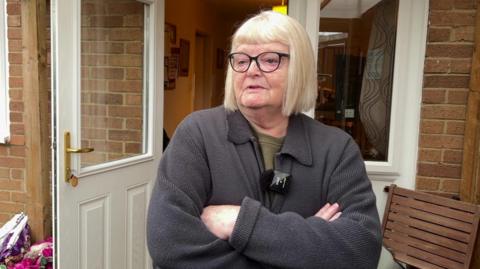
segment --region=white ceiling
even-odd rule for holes
[[[337,18],[359,18],[365,12],[382,0],[332,0],[321,10],[320,17]]]

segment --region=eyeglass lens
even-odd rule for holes
[[[234,53],[230,55],[230,63],[234,71],[239,72],[246,72],[251,64],[252,60],[255,60],[259,69],[264,72],[272,72],[276,70],[280,66],[281,58],[282,54],[274,52],[265,52],[260,54],[255,57],[252,57],[244,53]]]

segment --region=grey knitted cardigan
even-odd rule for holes
[[[266,196],[260,185],[259,179],[263,169],[262,159],[257,141],[241,112],[227,112],[222,106],[190,114],[178,127],[161,160],[148,211],[147,230],[148,247],[156,268],[368,268],[376,268],[380,254],[381,244],[380,225],[371,184],[366,174],[364,163],[355,142],[342,130],[324,125],[302,114],[291,116],[283,146],[275,158],[276,169],[293,175],[287,195],[276,195],[271,205],[265,205]],[[220,204],[242,205],[231,238],[227,241],[219,239],[209,231],[199,218],[204,206]],[[338,220],[331,222],[312,216],[327,202],[340,204],[342,213]]]

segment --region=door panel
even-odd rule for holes
[[[55,218],[56,264],[57,268],[151,268],[151,262],[146,246],[146,215],[151,186],[154,181],[162,147],[163,105],[163,87],[162,82],[164,0],[142,0],[100,1],[86,0],[60,1],[52,1],[52,33],[54,122],[55,167],[54,172],[56,195],[54,205]],[[66,153],[64,135],[68,130],[71,134],[71,149],[94,148],[93,153]],[[71,163],[65,163],[67,154],[71,157]],[[70,164],[70,171],[64,168]]]

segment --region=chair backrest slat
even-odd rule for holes
[[[389,194],[382,225],[383,229],[384,246],[391,252],[396,260],[420,268],[469,268],[472,256],[480,218],[480,206],[429,194],[410,190],[391,185],[389,189]]]

